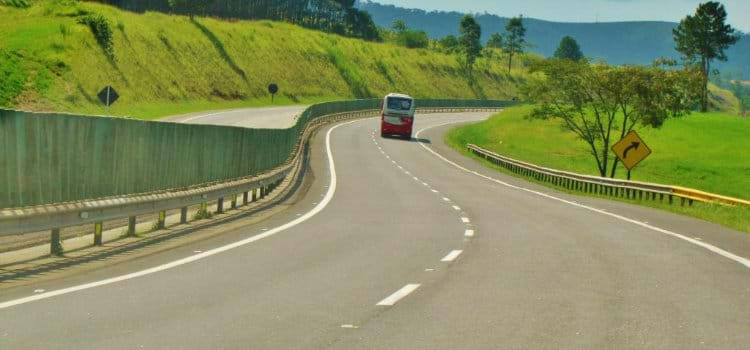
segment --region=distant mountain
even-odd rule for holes
[[[524,18],[527,29],[527,38],[533,45],[531,51],[546,56],[552,56],[561,38],[566,35],[574,37],[579,43],[586,56],[596,59],[602,59],[612,64],[647,64],[660,57],[680,58],[674,47],[671,30],[678,25],[672,22],[647,22],[571,23],[552,22],[530,18]],[[456,12],[429,12],[417,9],[408,9],[366,1],[358,1],[357,7],[370,13],[378,26],[389,27],[395,19],[403,19],[409,27],[424,30],[431,38],[441,38],[449,34],[458,35],[458,23],[463,14]],[[746,80],[750,79],[750,35],[745,35],[742,40],[728,51],[730,62],[718,64],[723,74]],[[487,40],[492,33],[498,32],[502,33],[509,18],[486,14],[479,14],[475,16],[482,27],[483,40]]]

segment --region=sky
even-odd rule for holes
[[[486,12],[506,17],[511,17],[521,14],[527,17],[552,21],[571,22],[601,22],[643,20],[651,20],[677,22],[686,15],[694,13],[699,3],[708,1],[705,0],[525,0],[370,0],[385,4],[392,4],[400,7],[478,13]],[[734,28],[750,34],[750,0],[722,0],[728,12],[728,21]]]

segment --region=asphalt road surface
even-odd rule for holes
[[[303,112],[307,106],[283,106],[279,107],[251,108],[215,111],[206,111],[163,118],[162,121],[169,121],[196,124],[205,124],[235,126],[254,128],[262,128],[279,129],[288,128],[294,125],[296,121],[296,116]]]
[[[2,292],[0,299],[0,349],[541,349],[746,349],[750,341],[750,261],[750,236],[705,222],[643,207],[564,194],[489,170],[447,148],[441,140],[450,123],[486,118],[487,114],[418,115],[416,131],[427,128],[411,141],[379,138],[375,118],[341,124],[319,133],[313,141],[312,172],[315,178],[306,196],[289,210],[263,223],[234,230],[224,235],[160,254],[63,280]]]

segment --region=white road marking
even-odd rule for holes
[[[376,306],[392,306],[405,297],[420,287],[420,284],[408,284],[391,295],[377,303]]]
[[[35,294],[42,293],[46,291],[43,289],[36,289],[32,292]]]
[[[585,205],[576,203],[541,192],[518,186],[508,183],[466,168],[446,158],[422,143],[419,143],[420,146],[447,163],[463,171],[507,187],[534,194],[548,199],[553,200],[614,218],[623,221],[670,236],[677,238],[705,249],[741,264],[750,269],[750,259],[742,257],[710,244],[664,229],[623,216]],[[414,137],[419,137],[420,133],[428,129],[450,124],[454,124],[459,122],[449,122],[424,128],[418,131]]]
[[[416,181],[419,181],[419,178],[415,177],[412,178]]]
[[[192,121],[196,119],[222,114],[227,112],[228,111],[224,111],[222,112],[212,113],[210,114],[200,115],[188,118],[178,122],[182,123],[186,123]]]
[[[348,324],[344,324],[340,326],[342,327],[340,328],[351,329],[356,329],[360,327],[354,325]]]
[[[461,250],[453,250],[442,259],[441,258],[441,262],[451,262],[455,260],[463,251]]]
[[[294,220],[265,232],[233,243],[209,250],[202,253],[143,270],[119,276],[98,281],[47,292],[23,298],[8,301],[0,303],[0,309],[3,309],[27,303],[50,298],[79,291],[98,287],[128,280],[152,274],[204,259],[211,256],[252,243],[277,234],[302,223],[308,220],[323,210],[333,198],[337,184],[337,179],[335,165],[331,148],[331,135],[333,131],[342,126],[357,122],[362,120],[355,120],[334,126],[327,132],[326,139],[326,147],[330,174],[330,186],[321,203],[302,216]]]
[[[429,184],[425,182],[423,182],[421,183],[425,186],[429,186]]]
[[[471,220],[467,217],[462,217],[461,219],[463,223],[469,223],[470,221]]]
[[[450,199],[446,197],[443,197],[442,199],[447,202],[450,202]]]
[[[431,268],[427,268],[426,270],[425,268],[425,272],[432,272],[435,270]]]
[[[434,189],[430,190],[434,193],[438,193],[439,191]]]
[[[452,206],[454,210],[459,211],[462,209],[458,206],[454,205]]]
[[[471,229],[467,229],[466,231],[465,229],[465,237],[473,237],[475,233],[475,231]]]

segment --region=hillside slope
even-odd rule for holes
[[[531,51],[547,57],[552,56],[562,37],[568,35],[574,37],[580,44],[583,51],[587,56],[604,60],[611,64],[648,64],[660,57],[680,58],[674,47],[672,31],[678,23],[646,21],[599,23],[570,23],[554,22],[524,17],[529,42],[533,44]],[[401,8],[391,5],[384,5],[373,2],[359,1],[357,6],[371,14],[376,24],[389,27],[395,18],[404,20],[408,26],[426,31],[433,38],[441,38],[450,34],[456,35],[458,31],[458,24],[463,14],[456,12],[427,12],[422,10]],[[716,67],[733,76],[750,80],[750,35],[744,35],[740,42],[728,50],[729,62],[717,62]],[[482,26],[483,39],[488,39],[491,34],[497,32],[502,33],[509,18],[486,14],[477,15],[477,20]]]
[[[105,113],[95,96],[105,85],[112,85],[120,94],[120,99],[113,107],[111,114],[150,117],[201,109],[270,103],[267,85],[276,82],[280,87],[277,103],[306,103],[324,99],[374,97],[393,91],[408,93],[418,97],[507,98],[515,96],[517,83],[523,79],[523,70],[516,70],[507,75],[502,62],[478,61],[476,75],[477,85],[469,83],[456,57],[425,50],[412,50],[388,44],[370,43],[309,30],[283,23],[264,21],[221,21],[209,18],[190,18],[156,13],[135,14],[100,4],[64,1],[38,1],[28,8],[0,7],[0,106],[32,110],[52,110],[91,113]],[[103,14],[110,23],[113,34],[114,59],[108,59],[88,27],[76,21],[87,13]]]

